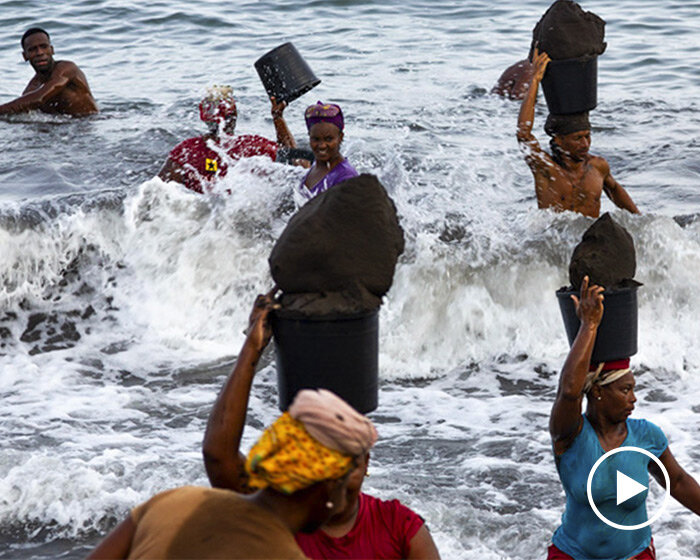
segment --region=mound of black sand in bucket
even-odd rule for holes
[[[391,286],[397,260],[404,248],[403,231],[399,224],[394,204],[377,178],[372,175],[364,174],[343,182],[312,199],[293,216],[274,246],[269,258],[272,277],[283,293],[281,314],[288,316],[331,318],[350,315],[376,309]]]
[[[533,30],[533,37],[530,54],[530,61],[536,45],[540,52],[545,51],[552,60],[557,60],[596,56],[601,54],[605,51],[604,32],[605,21],[592,12],[586,12],[577,3],[570,0],[556,0],[544,14]]]
[[[613,220],[609,213],[605,213],[588,228],[584,234],[581,241],[574,250],[569,267],[569,279],[574,290],[579,290],[584,276],[588,275],[590,283],[604,286],[609,289],[616,289],[640,284],[633,280],[636,270],[636,257],[633,239],[627,230]]]

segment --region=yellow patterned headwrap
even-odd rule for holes
[[[311,437],[302,422],[294,419],[286,412],[267,428],[258,441],[250,450],[246,463],[246,469],[249,474],[249,486],[259,489],[269,487],[286,494],[291,494],[323,480],[340,478],[349,471],[353,463],[353,457],[325,446]]]

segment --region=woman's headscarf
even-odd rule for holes
[[[305,117],[307,128],[309,131],[313,125],[322,122],[327,122],[333,124],[342,132],[344,128],[344,118],[341,108],[336,104],[325,104],[318,100],[317,104],[311,105],[305,110]]]
[[[584,385],[584,393],[588,393],[594,385],[605,386],[619,379],[631,371],[629,366],[630,362],[629,358],[621,360],[605,362],[596,365],[592,365],[590,370],[586,377]]]
[[[286,494],[290,494],[324,480],[340,478],[352,468],[354,457],[367,452],[376,441],[377,433],[371,422],[330,391],[322,390],[302,390],[297,395],[289,410],[280,416],[262,435],[256,444],[250,450],[246,464],[249,475],[249,484],[253,489],[270,487]]]

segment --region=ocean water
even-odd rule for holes
[[[232,84],[239,102],[239,132],[274,136],[268,102],[252,64],[259,56],[283,42],[293,41],[323,83],[286,109],[287,122],[299,141],[304,142],[303,108],[319,99],[341,103],[346,114],[345,154],[360,171],[377,174],[395,200],[408,243],[380,315],[380,407],[371,415],[380,431],[364,490],[383,498],[399,498],[425,517],[444,559],[542,559],[565,506],[551,453],[547,422],[567,344],[554,292],[567,283],[570,253],[592,220],[572,214],[537,210],[531,176],[518,151],[514,132],[519,105],[488,94],[503,69],[527,54],[531,29],[550,2],[426,1],[152,1],[75,0],[57,3],[5,0],[0,11],[0,102],[21,93],[33,72],[22,60],[18,41],[25,28],[41,24],[51,32],[57,59],[75,60],[86,74],[102,112],[85,120],[30,114],[0,119],[0,559],[81,558],[132,507],[162,489],[188,483],[207,484],[199,450],[208,412],[244,338],[243,331],[254,296],[272,286],[265,258],[294,210],[292,190],[301,170],[249,159],[235,166],[213,195],[201,196],[154,178],[168,151],[179,141],[203,131],[195,106],[208,84]],[[661,425],[681,466],[700,477],[700,300],[697,296],[700,273],[700,106],[700,2],[673,0],[598,0],[582,4],[606,19],[607,52],[599,59],[599,106],[593,113],[593,152],[605,157],[644,215],[631,217],[605,199],[602,206],[632,233],[636,244],[639,282],[639,352],[633,359],[639,390],[636,414]],[[652,528],[660,559],[700,558],[700,519],[674,501]],[[277,414],[274,364],[268,354],[255,380],[243,445],[246,449]],[[539,138],[546,113],[542,99],[534,124]]]

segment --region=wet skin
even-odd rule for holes
[[[0,106],[0,114],[19,113],[37,109],[47,113],[66,114],[76,116],[92,114],[98,112],[98,108],[92,95],[85,76],[75,64],[69,61],[57,61],[53,59],[54,49],[45,33],[36,32],[25,38],[23,46],[23,59],[28,61],[36,73],[25,89],[21,97]]]
[[[534,178],[538,208],[551,208],[558,211],[570,210],[591,217],[598,217],[600,212],[600,199],[603,192],[619,207],[634,213],[640,212],[627,192],[611,175],[610,168],[606,160],[589,154],[590,142],[590,130],[581,130],[563,135],[555,135],[553,141],[559,153],[556,159],[542,149],[532,132],[538,87],[550,60],[546,53],[540,53],[535,49],[533,60],[533,73],[530,85],[521,107],[518,119],[517,138]]]

